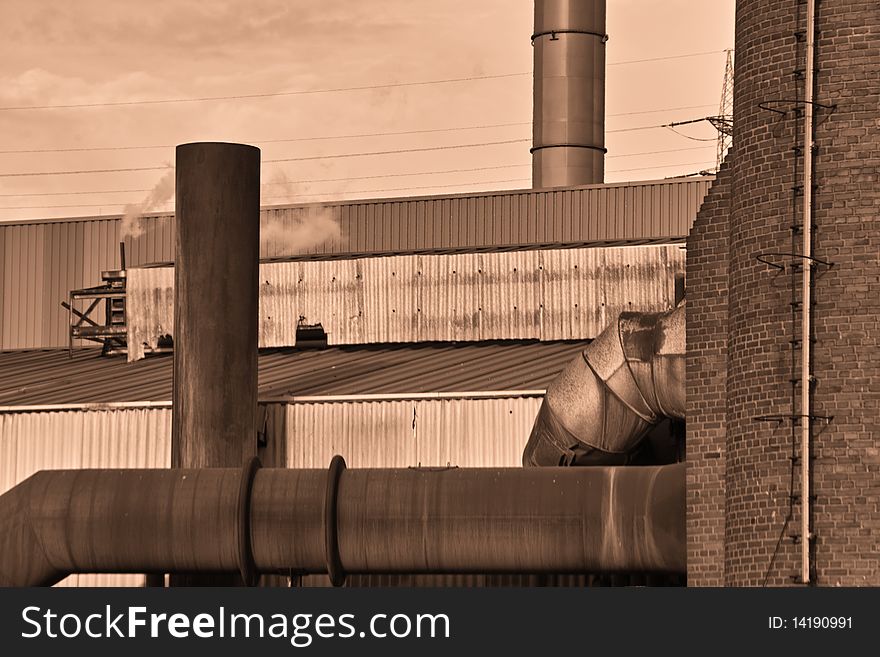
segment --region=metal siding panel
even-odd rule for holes
[[[67,290],[63,290],[64,284],[62,272],[65,268],[65,262],[66,254],[63,249],[64,241],[62,235],[65,224],[49,224],[49,233],[45,249],[48,254],[46,262],[51,263],[47,270],[48,283],[47,306],[48,328],[47,342],[53,345],[59,346],[66,343],[66,325],[67,315],[59,303],[67,298]]]
[[[8,268],[8,263],[9,255],[6,250],[7,238],[7,231],[0,225],[0,350],[2,350],[6,341],[8,318],[8,291],[7,280],[9,275]]]
[[[335,454],[342,454],[349,467],[405,467],[416,464],[416,447],[413,438],[413,402],[371,402],[300,404],[287,405],[287,468],[326,468]]]
[[[349,467],[430,467],[450,465],[464,467],[515,467],[521,464],[521,453],[532,427],[541,400],[537,398],[506,398],[485,400],[434,400],[290,404],[286,406],[287,468],[326,468],[334,454],[342,454]]]
[[[711,180],[598,186],[569,190],[541,190],[385,201],[373,203],[355,202],[331,206],[340,212],[345,236],[341,242],[314,248],[314,253],[363,253],[400,249],[485,247],[543,242],[558,243],[603,240],[638,239],[655,236],[681,237],[687,234]],[[3,325],[0,334],[0,349],[65,346],[67,332],[66,317],[55,307],[68,290],[100,283],[100,270],[117,267],[119,218],[99,218],[42,224],[3,225]],[[132,266],[173,260],[174,216],[166,214],[149,218],[144,236],[126,239],[128,263]],[[262,210],[262,217],[278,217],[286,223],[301,215],[305,205]],[[271,245],[266,254],[278,255],[277,245]]]
[[[603,320],[589,313],[604,295],[608,313],[632,309],[647,311],[667,309],[673,303],[673,275],[684,268],[684,253],[677,245],[573,249],[557,249],[439,255],[390,256],[379,258],[263,263],[260,267],[259,345],[264,348],[295,345],[297,324],[322,324],[330,344],[349,344],[504,339],[580,340],[594,337],[606,326]],[[155,346],[159,336],[173,332],[173,268],[167,268],[130,269],[127,296],[129,360],[140,359],[144,342]]]
[[[527,441],[541,402],[540,398],[424,400],[416,402],[413,436],[417,446],[416,465],[427,467],[520,467],[523,448]]]
[[[25,347],[31,347],[35,344],[42,343],[44,319],[42,304],[42,295],[37,292],[44,290],[44,279],[43,274],[44,264],[43,243],[44,245],[45,225],[35,225],[29,237],[28,266],[30,277],[28,283],[29,291],[33,296],[28,302],[30,320],[27,333],[23,336],[23,343]]]

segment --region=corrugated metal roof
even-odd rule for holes
[[[513,339],[578,340],[593,338],[623,310],[662,311],[674,306],[674,275],[684,273],[685,253],[680,245],[645,246],[533,250],[487,253],[393,256],[381,258],[264,263],[260,265],[259,346],[264,348],[294,346],[298,324],[321,324],[331,345],[350,344]],[[161,336],[173,334],[173,268],[129,269],[126,310],[130,361],[142,357],[144,343],[156,347]]]
[[[308,253],[319,256],[432,251],[454,249],[472,250],[543,245],[561,246],[595,242],[685,238],[713,178],[671,180],[613,184],[549,190],[521,190],[410,198],[358,200],[325,205],[339,219],[342,236],[335,243],[315,245]],[[115,216],[0,224],[0,350],[67,346],[68,317],[59,305],[71,290],[100,284],[100,270],[119,268],[120,218]],[[174,253],[174,215],[153,215],[144,220],[145,231],[140,237],[124,237],[128,266],[173,260]],[[296,226],[312,206],[263,207],[260,221],[290,228]],[[262,257],[288,256],[279,242],[269,241],[262,247]]]
[[[322,350],[288,349],[261,352],[259,360],[259,395],[262,400],[293,396],[298,397],[381,394],[543,390],[549,382],[584,346],[584,342],[492,342],[332,347]],[[134,363],[127,363],[123,358],[100,356],[96,350],[76,350],[70,360],[66,350],[0,352],[0,406],[13,406],[168,401],[172,398],[172,355],[156,355]]]

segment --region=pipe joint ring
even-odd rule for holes
[[[531,35],[531,41],[533,45],[536,38],[543,36],[551,36],[550,40],[558,40],[556,34],[578,34],[596,37],[600,39],[602,44],[604,44],[609,40],[609,34],[605,33],[587,30],[573,29],[564,28],[562,29],[556,29],[537,32]]]
[[[332,585],[337,588],[344,584],[346,577],[341,561],[338,538],[338,500],[339,482],[346,465],[344,458],[337,454],[332,459],[328,471],[327,482],[324,505],[325,553],[327,572]]]
[[[239,571],[244,585],[248,587],[256,586],[260,576],[255,564],[251,542],[251,503],[253,484],[257,471],[262,466],[259,457],[250,457],[242,468],[238,500],[238,538],[237,542]]]
[[[548,148],[582,148],[595,150],[604,154],[607,153],[607,148],[601,146],[585,144],[571,143],[560,143],[558,144],[545,144],[532,147],[529,152],[533,154],[536,151]]]

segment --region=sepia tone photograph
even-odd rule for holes
[[[0,587],[488,588],[493,587],[880,587],[880,7],[875,0],[323,0],[116,0],[3,0],[0,20]]]

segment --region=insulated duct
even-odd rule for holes
[[[300,574],[329,573],[334,584],[342,584],[346,573],[482,573],[685,572],[685,465],[629,468],[460,469],[456,468],[346,469],[342,457],[335,457],[329,470],[259,469],[255,459],[242,469],[154,470],[65,470],[40,471],[0,497],[0,586],[50,585],[73,573],[241,573],[245,582],[254,583],[258,573]]]
[[[685,418],[685,306],[683,301],[677,308],[664,313],[623,313],[577,356],[549,386],[523,455],[523,465],[531,466],[623,465],[653,425],[665,417]]]

